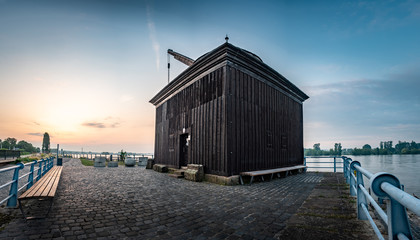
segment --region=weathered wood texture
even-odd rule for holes
[[[227,143],[228,159],[231,169],[230,174],[235,175],[245,171],[252,171],[299,165],[303,164],[303,133],[302,110],[302,103],[294,100],[275,88],[265,83],[263,79],[258,79],[254,78],[234,67],[228,67],[228,79],[227,83],[228,99],[228,106],[227,119],[228,123],[227,132],[228,139]]]
[[[157,108],[156,112],[155,159],[156,163],[166,164],[172,167],[179,167],[180,149],[180,135],[184,133],[183,129],[190,134],[189,149],[189,163],[197,164],[201,164],[205,166],[207,173],[218,174],[226,174],[227,163],[224,154],[224,141],[225,129],[223,93],[224,86],[224,67],[214,71],[195,82],[168,100]]]
[[[155,162],[161,164],[165,164],[174,167],[180,167],[180,140],[181,134],[188,133],[190,137],[188,149],[188,163],[203,164],[206,173],[228,176],[238,174],[242,172],[293,166],[303,164],[303,127],[302,102],[308,97],[290,82],[247,51],[242,50],[230,44],[225,44],[200,58],[190,67],[154,97],[151,101],[156,107]]]

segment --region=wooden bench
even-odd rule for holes
[[[26,218],[22,206],[21,201],[24,200],[36,198],[37,199],[46,199],[50,200],[50,205],[47,213],[45,217],[48,216],[52,206],[54,196],[55,196],[58,185],[63,167],[61,166],[54,166],[40,179],[29,189],[22,194],[18,199],[19,203],[19,207],[25,219],[40,218],[38,217],[32,217]]]
[[[274,174],[276,173],[278,174],[282,172],[286,172],[286,177],[289,171],[297,170],[301,170],[301,168],[304,172],[306,170],[307,166],[301,165],[296,165],[298,166],[280,168],[264,170],[254,171],[245,172],[241,172],[239,176],[241,185],[243,185],[243,181],[242,176],[251,176],[250,184],[252,183],[255,176],[261,176],[261,177],[264,182],[264,178],[263,175],[266,175],[271,174],[271,176],[270,180],[272,179]]]

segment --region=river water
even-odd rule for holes
[[[405,190],[408,193],[413,194],[413,192],[416,196],[420,196],[420,154],[415,155],[379,155],[357,156],[346,156],[360,162],[362,167],[366,169],[372,173],[382,172],[386,172],[390,173],[394,175],[399,179],[401,184],[404,184]],[[309,171],[333,171],[330,169],[319,169],[311,168],[311,166],[333,166],[328,164],[324,164],[308,163]],[[307,162],[321,162],[332,161],[332,159],[327,159],[323,158],[317,159],[308,157]],[[365,186],[369,184],[369,182],[365,182]],[[340,159],[337,158],[337,161],[342,161],[340,157]],[[337,164],[337,166],[342,166],[342,164]]]

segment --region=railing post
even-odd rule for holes
[[[17,168],[15,168],[13,178],[13,182],[11,185],[9,193],[12,197],[8,199],[6,207],[11,208],[17,207],[17,203],[18,185],[19,175],[19,171],[24,168],[24,165],[22,163],[18,163],[16,164],[20,166]]]
[[[342,158],[343,162],[343,174],[345,179],[347,179],[346,172],[346,164],[345,166],[346,162],[346,157],[343,156]]]
[[[360,167],[362,167],[361,166],[360,162],[356,161],[354,161],[351,163],[351,167],[352,171],[355,170],[356,170],[356,174],[357,182],[356,180],[357,198],[357,211],[358,219],[361,220],[368,220],[368,218],[362,208],[362,204],[365,204],[365,206],[368,206],[368,204],[365,196],[361,188],[359,187],[360,185],[364,187],[363,174],[356,169],[355,167],[356,165]]]
[[[39,162],[39,165],[37,177],[36,179],[37,181],[41,178],[42,174],[42,164],[44,160],[45,159],[41,159]]]
[[[393,174],[382,172],[374,174],[370,180],[371,182],[371,188],[374,193],[379,197],[386,198],[388,221],[388,233],[389,239],[398,239],[398,234],[402,233],[409,239],[413,239],[405,207],[396,200],[391,197],[385,192],[382,190],[381,185],[386,182],[396,187],[396,188],[401,189],[400,181]]]
[[[349,176],[349,170],[347,166],[348,166],[348,159],[347,157],[343,157],[343,170],[344,176],[346,180],[346,183],[348,184],[350,183],[349,179],[350,181]]]
[[[43,165],[42,176],[44,176],[46,172],[47,164],[48,159],[44,159]]]
[[[350,177],[350,195],[352,196],[356,196],[357,189],[355,177],[357,176],[353,177],[352,175],[354,175],[354,166],[353,161],[350,165],[349,175]]]
[[[28,182],[27,189],[29,189],[33,184],[33,179],[34,165],[38,162],[36,161],[37,160],[33,161],[32,165],[31,163],[30,173],[28,177]]]
[[[334,173],[336,173],[336,156],[334,156]]]

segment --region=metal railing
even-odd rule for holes
[[[17,207],[17,202],[18,192],[25,188],[28,189],[37,181],[43,176],[53,167],[53,163],[54,157],[51,157],[46,159],[42,159],[38,161],[34,161],[26,164],[19,163],[14,166],[2,169],[0,169],[0,174],[5,174],[6,172],[13,171],[12,180],[0,186],[0,190],[10,185],[9,195],[5,198],[0,201],[0,206],[7,201],[6,207]],[[19,187],[19,180],[28,176],[27,182],[23,186]],[[20,176],[19,175],[20,171],[26,167],[30,167],[29,172]],[[36,173],[36,176],[33,174]],[[37,165],[37,167],[34,166]]]
[[[334,172],[337,172],[338,169],[343,169],[343,165],[344,161],[341,156],[313,156],[309,157],[304,157],[304,165],[308,167],[309,168],[324,168],[333,169]],[[329,158],[333,158],[333,161],[311,161],[307,162],[307,159],[325,159]],[[308,162],[310,164],[333,164],[333,166],[307,166]]]
[[[379,239],[384,239],[369,212],[369,203],[387,226],[388,239],[413,239],[411,230],[407,215],[406,208],[410,210],[420,217],[420,200],[402,190],[400,182],[397,177],[389,173],[383,172],[379,172],[374,174],[361,167],[360,162],[354,161],[350,158],[342,157],[344,164],[343,172],[347,182],[350,186],[350,194],[357,197],[357,215],[359,220],[368,220],[372,226]],[[382,209],[370,194],[364,184],[363,175],[370,181],[370,188],[374,194],[384,200],[386,204],[386,212]]]
[[[66,154],[74,158],[84,158],[88,159],[93,160],[97,157],[105,157],[105,159],[110,161],[117,160],[117,162],[120,158],[120,157],[119,153],[111,154],[105,154],[87,153],[74,153],[70,154]],[[138,160],[141,158],[152,158],[153,160],[154,155],[152,154],[147,154],[139,153],[137,154],[127,154],[126,157],[131,157]]]

